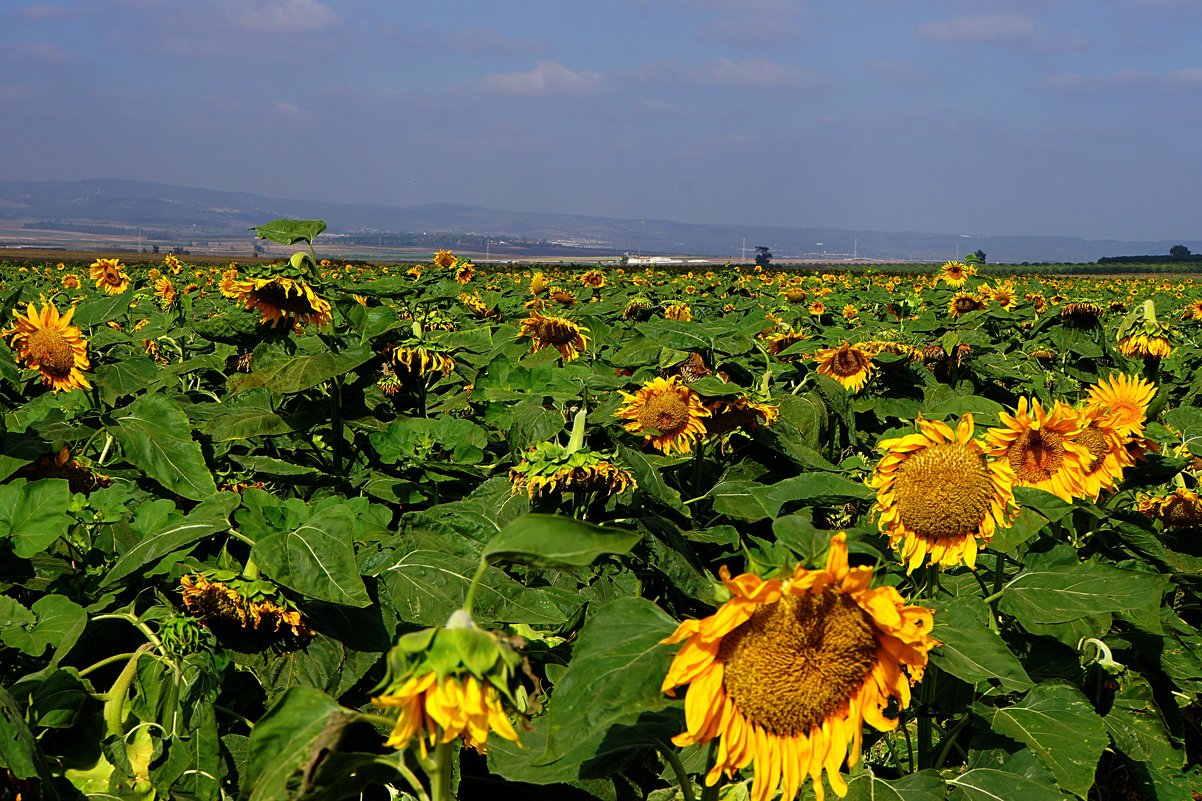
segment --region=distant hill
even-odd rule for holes
[[[454,203],[438,203],[401,207],[276,198],[254,194],[178,187],[148,182],[102,179],[79,181],[0,181],[0,221],[23,222],[39,221],[86,232],[89,226],[99,231],[126,228],[173,234],[180,232],[196,235],[244,234],[248,228],[282,217],[326,220],[331,234],[371,231],[485,234],[588,244],[610,251],[671,253],[734,259],[754,256],[754,246],[767,245],[778,259],[814,257],[942,261],[982,249],[990,262],[1095,262],[1099,257],[1166,253],[1178,243],[1202,252],[1202,240],[1136,242],[1041,236],[963,236],[953,234],[721,224],[695,224],[656,219],[620,219],[578,215],[499,210]]]

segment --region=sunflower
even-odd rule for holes
[[[245,308],[257,310],[261,314],[260,324],[271,323],[272,328],[282,325],[301,325],[314,322],[319,328],[328,325],[332,320],[330,303],[318,296],[307,282],[287,277],[252,278],[236,283],[237,296],[243,301]]]
[[[475,275],[475,266],[472,262],[465,260],[458,260],[454,263],[456,264],[455,279],[457,283],[465,284],[471,281]]]
[[[1156,386],[1143,378],[1121,374],[1114,374],[1089,388],[1088,405],[1101,408],[1109,415],[1111,424],[1122,434],[1137,434],[1142,432],[1148,408],[1157,390]]]
[[[1196,300],[1190,304],[1183,310],[1182,315],[1183,318],[1189,320],[1202,320],[1202,300]],[[67,281],[64,277],[64,283]]]
[[[0,337],[10,337],[10,345],[26,368],[39,371],[44,385],[52,387],[56,393],[62,390],[87,389],[91,386],[81,371],[91,368],[87,352],[87,342],[82,336],[80,329],[70,324],[74,311],[74,306],[61,316],[56,306],[43,297],[41,311],[33,302],[28,305],[24,316],[14,308],[15,325],[11,328],[0,332]]]
[[[223,272],[222,276],[218,284],[218,289],[223,296],[229,298],[237,298],[241,296],[239,275],[236,268],[230,268]]]
[[[587,350],[589,338],[586,334],[589,329],[560,316],[548,315],[535,311],[521,323],[521,327],[518,337],[530,336],[532,341],[532,353],[536,353],[546,347],[553,347],[559,351],[564,362],[569,362],[575,359],[581,350]]]
[[[63,276],[62,283],[65,289],[71,289],[69,290],[79,289],[81,285],[80,279],[74,273]]]
[[[946,423],[917,419],[919,433],[882,441],[877,448],[884,453],[869,484],[877,490],[876,511],[880,512],[879,527],[912,573],[928,556],[930,563],[950,567],[962,562],[974,569],[977,550],[990,541],[998,524],[1006,527],[1013,502],[1014,472],[1004,460],[990,460],[983,444],[973,438],[973,415],[965,413],[954,432]]]
[[[856,318],[858,314],[858,311],[854,305],[850,304],[846,304],[842,311],[842,315],[846,321],[850,322]]]
[[[595,492],[604,497],[615,495],[638,485],[631,474],[612,460],[585,447],[573,451],[555,442],[542,442],[531,447],[523,455],[521,462],[510,470],[509,475],[514,492],[524,492],[533,500],[542,493]]]
[[[809,339],[809,335],[802,331],[790,327],[782,331],[766,335],[766,343],[768,351],[771,355],[776,356],[784,361],[789,361],[800,357],[800,353],[789,356],[780,356],[781,353],[796,343]]]
[[[899,717],[884,714],[893,701],[903,710],[910,705],[911,685],[921,680],[931,648],[939,644],[930,636],[934,617],[930,609],[907,605],[894,586],[871,587],[872,567],[850,568],[844,533],[833,536],[824,570],[809,570],[799,565],[787,578],[762,579],[749,573],[732,578],[725,566],[719,573],[732,598],[705,620],[684,620],[664,643],[685,642],[675,656],[661,687],[666,694],[687,683],[685,702],[686,730],[672,739],[683,747],[720,738],[713,766],[704,779],[707,787],[755,762],[751,801],[769,801],[780,787],[782,801],[793,799],[808,775],[819,801],[824,798],[823,771],[837,795],[845,796],[848,790],[839,770],[845,759],[850,767],[858,763],[864,722],[883,732],[896,729]]]
[[[449,268],[456,262],[456,258],[451,250],[439,250],[433,256],[432,263],[440,267]]]
[[[649,442],[658,450],[667,455],[675,451],[681,454],[690,453],[695,440],[708,434],[703,418],[710,417],[710,412],[703,404],[699,395],[688,387],[678,383],[677,376],[657,378],[646,383],[633,395],[623,392],[624,405],[615,412],[616,417],[627,420],[625,430],[644,435],[644,443]]]
[[[857,345],[851,345],[846,341],[836,348],[820,349],[813,358],[817,361],[817,372],[835,379],[846,389],[854,393],[858,392],[862,389],[875,368],[870,354]]]
[[[423,344],[403,344],[394,346],[391,350],[391,361],[399,367],[403,368],[406,374],[411,377],[432,375],[437,373],[444,377],[448,375],[455,369],[456,363],[453,357]],[[391,394],[385,390],[385,394]]]
[[[581,281],[582,285],[596,289],[600,289],[606,287],[606,277],[604,273],[599,270],[594,269],[586,272],[581,276]]]
[[[1011,283],[997,285],[991,289],[990,295],[993,300],[1004,309],[1008,311],[1012,309],[1017,301],[1017,295]]]
[[[1062,306],[1060,312],[1061,318],[1080,326],[1091,326],[1097,324],[1105,311],[1099,304],[1087,301],[1068,302]]]
[[[668,305],[664,310],[663,315],[665,319],[687,322],[693,320],[693,315],[691,309],[688,304],[682,303]]]
[[[233,574],[225,576],[228,571],[216,571],[207,576],[203,573],[182,576],[180,580],[184,605],[189,614],[200,619],[202,623],[226,631],[231,627],[272,635],[285,635],[304,642],[313,634],[298,610],[278,592],[275,587],[264,581],[238,578]],[[215,580],[219,573],[223,580]]]
[[[948,304],[948,314],[954,318],[957,318],[968,313],[985,309],[986,305],[983,300],[975,296],[965,292],[959,292],[954,295]]]
[[[1125,356],[1134,356],[1158,358],[1163,358],[1171,355],[1172,347],[1167,338],[1161,336],[1138,333],[1120,338],[1118,343],[1119,351]]]
[[[1189,529],[1202,527],[1202,500],[1196,492],[1184,487],[1179,487],[1166,497],[1145,497],[1138,502],[1137,510],[1151,518],[1160,520],[1167,527]]]
[[[1080,492],[1079,497],[1096,501],[1104,488],[1113,489],[1127,467],[1134,463],[1134,458],[1129,452],[1127,447],[1132,437],[1120,433],[1113,424],[1108,411],[1099,406],[1088,404],[1079,411],[1081,429],[1076,441],[1089,451],[1090,459],[1079,478]]]
[[[787,302],[793,304],[799,304],[805,302],[808,296],[806,291],[799,287],[791,287],[784,292],[784,297]]]
[[[968,277],[974,275],[976,271],[976,269],[958,261],[948,261],[941,266],[939,278],[945,282],[948,286],[955,288],[961,288],[966,282]]]
[[[164,276],[154,282],[154,291],[159,300],[160,306],[165,309],[171,305],[177,299],[177,292],[176,288],[169,278]]]
[[[707,426],[707,431],[710,436],[718,437],[740,428],[747,430],[771,426],[779,417],[779,409],[777,405],[753,401],[744,395],[733,399],[716,399],[706,404],[706,408],[711,412],[711,418]]]
[[[826,311],[826,305],[821,301],[813,301],[808,307],[808,312],[814,316],[822,316]]]
[[[89,266],[90,277],[95,281],[96,288],[103,290],[106,294],[115,295],[123,293],[128,287],[130,282],[119,259],[99,258]]]
[[[1056,402],[1051,412],[1046,412],[1037,400],[1021,397],[1015,416],[998,413],[1002,426],[988,431],[986,437],[994,457],[1007,461],[1014,472],[1016,485],[1042,489],[1070,502],[1081,494],[1080,482],[1092,459],[1088,448],[1074,441],[1080,432],[1081,422],[1076,412],[1062,402]]]

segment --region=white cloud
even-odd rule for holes
[[[511,95],[541,96],[585,93],[595,91],[605,83],[605,77],[602,73],[589,70],[575,71],[558,62],[541,60],[533,70],[522,72],[496,73],[486,76],[478,82],[477,87],[488,92]]]
[[[315,32],[331,28],[340,21],[334,10],[318,0],[220,0],[219,9],[235,26],[248,30],[267,33],[292,32]]]
[[[961,44],[993,44],[1038,43],[1043,39],[1040,29],[1032,19],[1023,15],[1011,13],[985,13],[956,17],[919,26],[917,30],[920,37],[931,42]]]
[[[758,89],[795,88],[807,88],[819,85],[822,81],[822,74],[793,65],[784,64],[767,59],[756,59],[732,60],[723,58],[701,71],[714,84]]]

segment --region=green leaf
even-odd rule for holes
[[[242,379],[238,386],[243,389],[260,386],[272,391],[286,394],[297,393],[352,371],[375,356],[369,347],[355,347],[336,353],[331,352],[307,355],[291,355],[273,350],[267,351],[261,358],[257,352],[253,363],[253,372]]]
[[[329,728],[341,729],[355,714],[350,710],[346,710],[324,693],[310,688],[296,687],[286,691],[256,724],[251,734],[248,760],[243,790],[249,790],[249,801],[273,801],[277,799],[297,797],[297,781],[290,782],[294,774],[307,768],[321,755],[313,749]]]
[[[115,363],[98,366],[90,382],[99,388],[102,397],[107,404],[112,404],[119,398],[126,395],[134,395],[147,389],[159,375],[159,367],[148,358],[142,356],[126,359]]]
[[[303,242],[310,243],[328,227],[324,220],[294,220],[280,218],[261,226],[252,228],[260,238],[287,245]]]
[[[17,628],[11,628],[0,633],[0,641],[32,657],[40,657],[48,647],[53,646],[55,655],[51,662],[53,666],[70,650],[86,627],[87,615],[82,607],[63,595],[51,594],[39,598],[30,608],[36,619],[35,624]]]
[[[257,540],[252,550],[252,558],[273,580],[294,591],[311,598],[354,607],[365,607],[372,602],[357,568],[352,542],[355,514],[345,503],[339,503],[319,510],[304,524],[291,531],[272,533]]]
[[[588,751],[600,746],[611,726],[636,723],[642,714],[662,710],[674,702],[659,691],[673,656],[673,650],[658,644],[675,629],[676,623],[654,604],[641,598],[623,598],[605,605],[591,615],[581,632],[567,670],[556,686],[547,747],[540,764],[552,764],[571,752],[584,759],[594,754],[579,752],[582,738],[588,741]]]
[[[102,581],[101,588],[111,584],[171,553],[216,532],[229,529],[229,515],[240,505],[240,498],[237,494],[226,492],[215,494],[199,504],[185,517],[178,512],[170,500],[160,499],[139,507],[130,528],[142,538],[119,558]]]
[[[541,567],[564,566],[587,566],[605,554],[627,554],[641,539],[640,533],[602,527],[564,516],[540,514],[527,514],[511,522],[490,541],[482,556],[490,563],[504,562],[535,565]]]
[[[0,686],[0,762],[17,780],[41,779],[44,788],[52,788],[52,779],[45,759],[38,746],[37,741],[26,722],[21,708],[7,690]]]
[[[935,770],[924,770],[909,774],[893,780],[885,780],[875,775],[870,767],[865,766],[863,772],[848,779],[848,792],[845,801],[942,801],[947,793],[947,786]]]
[[[48,479],[27,483],[22,478],[0,487],[0,539],[9,539],[13,552],[20,558],[29,558],[43,551],[67,532],[70,520],[67,510],[71,495],[68,482],[63,479]]]
[[[1033,764],[1023,764],[1022,756],[1031,752],[1021,751],[1015,758],[998,767],[974,767],[960,775],[947,780],[950,790],[947,801],[1064,801],[1065,795],[1057,788],[1050,773],[1032,757]]]
[[[117,425],[109,428],[121,447],[126,460],[172,492],[192,500],[202,500],[218,491],[209,471],[198,443],[193,439],[191,426],[184,412],[172,401],[161,395],[146,395],[138,398],[124,408],[113,413]]]
[[[1115,747],[1131,760],[1142,765],[1143,770],[1134,772],[1146,785],[1146,797],[1167,798],[1189,798],[1188,780],[1182,772],[1186,759],[1185,751],[1175,745],[1167,725],[1155,701],[1151,687],[1143,677],[1129,673],[1124,678],[1111,707],[1103,721]]]
[[[36,620],[36,616],[18,601],[6,595],[0,595],[0,632],[7,629],[32,625]]]
[[[1082,562],[1078,561],[1076,549],[1066,545],[1060,545],[1050,551],[1032,555],[1023,570],[1004,587],[999,607],[1025,625],[1029,622],[1038,625],[1064,622],[1109,612],[1133,613],[1148,609],[1154,615],[1169,580],[1169,576],[1160,576],[1112,567],[1093,559]]]
[[[978,703],[973,709],[988,720],[994,731],[1023,743],[1036,753],[1053,774],[1061,788],[1084,799],[1092,786],[1098,761],[1109,740],[1105,725],[1088,701],[1076,687],[1062,680],[1053,680],[1038,684],[1019,704],[1001,709],[989,710]]]
[[[105,295],[81,302],[75,308],[75,313],[72,318],[72,324],[84,329],[110,321],[126,310],[134,297],[134,291],[132,283],[130,288],[125,292],[118,295]]]
[[[638,485],[637,492],[687,517],[691,517],[688,507],[684,505],[679,492],[667,484],[662,475],[659,465],[672,460],[646,454],[641,451],[618,444],[618,452],[621,463],[629,468]]]
[[[812,472],[767,485],[752,481],[725,481],[716,486],[709,495],[714,501],[715,512],[750,521],[777,517],[784,506],[790,503],[822,504],[853,500],[867,500],[873,496],[873,491],[865,485],[832,473]]]
[[[1011,692],[1020,692],[1031,688],[1033,684],[1018,659],[998,634],[987,626],[990,611],[980,598],[973,596],[961,596],[952,600],[931,602],[935,608],[933,636],[943,644],[931,652],[931,661],[941,669],[971,684],[986,681],[997,681],[1002,688]]]

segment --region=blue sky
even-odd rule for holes
[[[925,231],[981,235],[1040,234],[1122,239],[1198,239],[1202,233],[1202,0],[640,0],[464,2],[449,0],[63,0],[31,3],[0,2],[0,180],[123,178],[287,197],[402,205],[447,201],[510,209],[703,222]]]

